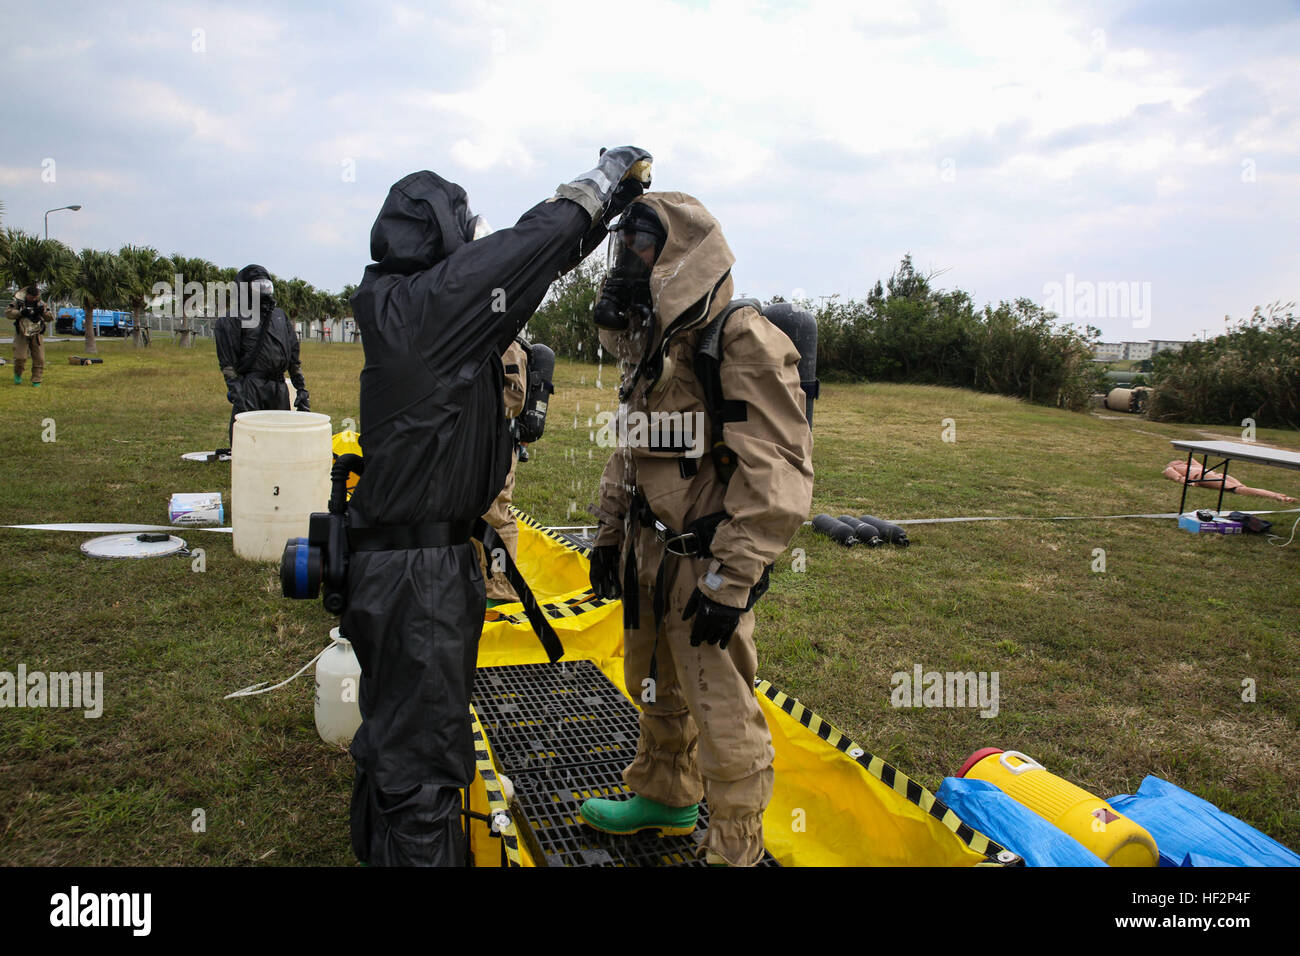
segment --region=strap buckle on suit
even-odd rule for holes
[[[705,551],[704,543],[696,532],[690,531],[679,534],[671,530],[660,521],[655,518],[654,525],[657,538],[664,543],[667,552],[677,556],[694,557],[703,555]]]

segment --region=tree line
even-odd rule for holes
[[[166,257],[150,246],[125,245],[115,252],[86,248],[77,253],[63,243],[7,227],[0,234],[0,291],[20,290],[34,283],[43,288],[48,301],[69,301],[84,309],[86,351],[96,353],[94,309],[118,309],[133,312],[133,343],[141,345],[142,316],[154,297],[154,288],[162,282],[171,286],[179,274],[185,283],[234,283],[238,267],[221,267],[205,259],[175,254]],[[349,302],[356,285],[347,285],[339,294],[318,289],[298,277],[285,279],[273,276],[276,302],[293,321],[326,320],[351,314]],[[176,289],[177,311],[182,290]]]
[[[803,299],[793,303],[816,316],[818,328],[818,376],[824,380],[906,382],[950,386],[1021,397],[1030,402],[1076,410],[1087,408],[1094,392],[1103,388],[1100,367],[1092,361],[1093,345],[1100,336],[1099,329],[1057,325],[1056,316],[1025,297],[977,309],[967,292],[935,289],[932,276],[917,272],[908,254],[885,283],[878,281],[864,300],[828,297],[819,304]],[[558,280],[529,324],[530,335],[565,357],[594,362],[602,358],[591,317],[603,272],[597,256]]]
[[[1295,303],[1274,303],[1266,308],[1256,307],[1250,318],[1237,321],[1227,334],[1202,342],[1189,342],[1178,352],[1160,352],[1154,359],[1156,383],[1147,412],[1153,420],[1239,425],[1251,418],[1260,427],[1300,428],[1300,321],[1294,313]]]

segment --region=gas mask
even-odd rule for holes
[[[602,329],[621,332],[642,327],[651,316],[653,308],[649,284],[652,268],[667,238],[666,231],[654,212],[645,204],[633,203],[618,223],[612,228],[609,239],[607,266],[608,271],[593,311],[593,321]]]
[[[467,243],[472,242],[490,235],[494,231],[487,221],[483,216],[469,212],[465,229],[464,239]]]
[[[250,290],[254,300],[258,302],[261,312],[265,314],[273,309],[275,304],[273,294],[274,289],[272,281],[268,279],[258,279],[250,283]]]
[[[239,310],[244,327],[251,327],[250,323],[256,324],[257,319],[268,317],[275,306],[273,295],[274,287],[269,274],[264,268],[258,265],[249,265],[240,270],[236,277],[236,282],[240,284],[239,293],[240,297]]]

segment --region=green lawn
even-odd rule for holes
[[[1209,799],[1294,848],[1300,845],[1300,730],[1299,541],[1280,549],[1258,537],[1189,536],[1170,520],[1028,521],[912,526],[910,549],[845,550],[804,528],[793,543],[807,554],[803,574],[784,558],[759,609],[760,672],[933,790],[979,746],[1018,749],[1101,796],[1132,791],[1153,773]],[[285,679],[325,645],[332,621],[316,603],[281,599],[276,568],[235,559],[228,535],[187,533],[208,554],[205,574],[182,558],[137,562],[95,561],[78,553],[88,535],[0,529],[0,670],[103,671],[106,703],[101,719],[53,710],[0,710],[0,862],[12,864],[348,864],[349,759],[314,733],[311,674],[270,695],[225,702],[224,694],[256,681]],[[967,515],[1095,515],[1173,511],[1179,488],[1161,475],[1174,437],[1239,436],[1230,428],[1161,425],[1111,413],[1073,414],[958,390],[908,386],[831,386],[817,406],[815,512],[869,512],[894,519]],[[182,462],[181,453],[223,445],[229,409],[210,340],[186,351],[160,339],[147,351],[116,341],[101,342],[102,367],[68,367],[81,342],[50,344],[46,384],[40,391],[0,379],[0,524],[70,521],[163,522],[173,492],[222,491],[229,507],[229,465]],[[615,403],[615,370],[561,363],[546,436],[518,472],[517,504],[548,524],[583,524],[607,451],[595,446],[587,420]],[[988,720],[969,709],[893,709],[890,675],[918,664],[928,671],[998,671],[1000,712]],[[314,407],[335,419],[358,418],[359,345],[306,343],[302,354]],[[1248,484],[1300,495],[1298,473],[1248,465],[1232,471]],[[1297,433],[1261,430],[1257,440],[1300,449]],[[956,442],[943,442],[944,418],[955,421]],[[1193,504],[1213,507],[1213,492],[1197,491]],[[1268,508],[1260,499],[1230,500],[1234,507]],[[1257,700],[1241,700],[1246,679],[1255,681]],[[1105,572],[1094,572],[1095,549],[1105,550]],[[192,828],[195,809],[204,810],[205,832]],[[1275,519],[1287,535],[1296,516]]]

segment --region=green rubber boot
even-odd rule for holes
[[[680,808],[670,807],[634,794],[630,799],[616,800],[593,798],[584,802],[580,810],[580,819],[589,826],[606,833],[628,835],[650,829],[658,829],[660,837],[687,835],[694,831],[698,820],[698,804]]]
[[[43,384],[40,382],[32,382],[32,387],[39,387]]]
[[[16,372],[14,375],[14,385],[22,385],[22,376]]]

